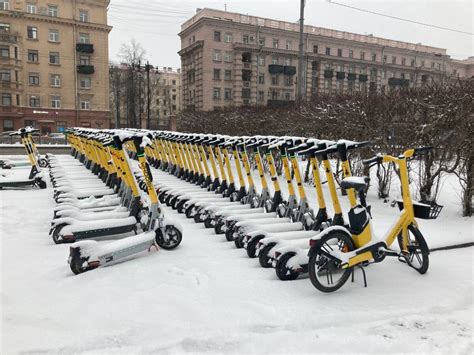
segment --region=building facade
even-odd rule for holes
[[[181,26],[181,48],[183,108],[193,110],[206,110],[235,105],[278,105],[295,99],[299,40],[299,24],[205,8],[197,10],[196,14]],[[402,87],[419,86],[434,80],[445,80],[456,75],[464,75],[466,70],[455,69],[445,49],[375,37],[371,35],[362,35],[305,25],[304,30],[304,91],[306,99],[321,92],[350,91],[379,92]]]
[[[146,128],[148,116],[148,89],[147,74],[143,65],[141,70],[132,70],[132,67],[126,64],[122,64],[118,66],[119,71],[118,76],[112,77],[110,91],[111,95],[111,109],[114,116],[119,122],[119,127],[131,127],[136,126],[140,128]],[[154,129],[167,130],[175,127],[175,121],[177,113],[181,111],[181,70],[168,67],[161,67],[159,68],[152,68],[149,73],[150,107],[150,128]],[[120,103],[117,105],[117,98]],[[135,96],[132,101],[131,96]]]
[[[39,128],[43,134],[64,131],[66,127],[77,126],[105,128],[109,126],[110,118],[109,100],[108,37],[111,27],[107,25],[107,7],[110,0],[0,0],[0,131],[9,131],[27,125]]]

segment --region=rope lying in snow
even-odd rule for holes
[[[466,242],[468,243],[464,243],[452,245],[435,248],[430,249],[430,252],[446,250],[457,249],[470,247],[474,246],[474,242]]]

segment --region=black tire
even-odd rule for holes
[[[271,268],[272,266],[269,262],[271,258],[268,254],[269,254],[270,250],[277,244],[275,243],[269,243],[260,251],[259,256],[259,262],[262,268]]]
[[[36,180],[36,182],[37,186],[41,189],[46,189],[47,185],[45,181],[44,180],[39,178],[39,179]]]
[[[194,216],[194,222],[197,223],[202,223],[201,218],[201,212],[199,211],[198,210]]]
[[[190,206],[186,208],[185,213],[186,217],[188,218],[192,218],[193,216],[191,215],[193,211],[194,207],[195,206]]]
[[[244,247],[243,238],[243,236],[239,236],[238,238],[234,239],[234,243],[236,247],[236,248],[240,249]]]
[[[408,228],[408,255],[406,259],[408,265],[415,269],[421,274],[425,274],[429,267],[429,249],[425,240],[422,234],[418,228],[414,225],[410,225]],[[400,250],[403,250],[403,240],[401,232],[397,238]]]
[[[41,158],[38,160],[38,164],[41,168],[45,168],[49,167],[49,163],[47,159],[43,158]]]
[[[226,238],[226,240],[230,242],[234,241],[233,235],[233,231],[231,229],[227,229],[229,230],[226,230],[225,234]]]
[[[341,269],[340,265],[336,260],[327,258],[326,256],[322,254],[322,251],[334,250],[333,246],[336,246],[339,250],[350,251],[354,250],[355,248],[352,238],[345,233],[339,230],[333,230],[321,238],[321,242],[309,259],[308,267],[309,275],[311,282],[319,291],[327,293],[336,291],[345,284],[352,272],[352,268]],[[319,279],[320,273],[326,271],[324,274],[327,281],[328,285],[323,284]],[[338,281],[334,283],[333,276],[333,271],[339,271],[340,276]]]
[[[216,234],[222,234],[225,232],[222,229],[222,228],[225,224],[226,223],[220,220],[217,220],[215,225],[214,228]]]
[[[88,270],[87,269],[83,267],[83,263],[87,260],[81,257],[80,248],[70,248],[70,253],[69,264],[72,272],[76,275],[80,274]]]
[[[164,204],[166,198],[166,194],[163,192],[159,192],[158,195],[159,202],[162,204]]]
[[[279,279],[283,281],[290,281],[294,280],[298,277],[300,273],[295,271],[290,268],[287,267],[287,263],[294,255],[295,257],[295,253],[284,253],[278,260],[275,268],[276,274]]]
[[[209,216],[205,218],[204,223],[205,227],[208,228],[208,229],[214,227],[212,226],[212,222],[213,218]]]
[[[64,242],[65,241],[61,238],[60,237],[60,233],[63,227],[67,225],[65,224],[58,224],[54,229],[52,233],[52,238],[55,244],[63,244]]]
[[[258,235],[251,239],[250,242],[248,242],[246,251],[249,258],[256,258],[256,254],[257,246],[258,242],[266,236],[262,235]]]
[[[165,228],[165,232],[168,236],[168,240],[164,239],[161,229],[156,230],[155,234],[155,241],[162,249],[169,250],[176,248],[181,243],[182,239],[182,234],[180,230],[174,226],[168,224]]]
[[[176,211],[177,209],[178,213],[183,213],[183,211],[184,205],[186,201],[185,200],[181,200],[177,203],[176,207]]]

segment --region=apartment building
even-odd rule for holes
[[[109,126],[110,120],[108,85],[109,78],[108,65],[108,35],[111,29],[107,24],[107,7],[110,0],[0,0],[0,131],[9,131],[27,125],[39,128],[43,134],[63,131],[70,126],[79,126],[105,128]]]
[[[299,24],[271,19],[205,8],[197,10],[196,14],[181,26],[181,47],[180,53],[182,66],[183,108],[193,110],[206,110],[235,105],[278,105],[295,99],[299,40]],[[304,30],[304,90],[306,99],[321,92],[348,91],[384,91],[404,87],[419,86],[434,80],[444,80],[457,75],[464,75],[470,71],[459,64],[454,64],[445,49],[405,42],[305,25]]]
[[[138,127],[147,128],[148,88],[147,75],[142,65],[142,70],[133,69],[128,64],[122,64],[118,67],[120,80],[111,79],[111,108],[115,117],[119,116],[119,121],[120,127],[133,127],[136,120]],[[172,129],[175,125],[177,113],[181,111],[181,68],[163,67],[150,69],[149,78],[150,76],[150,128],[164,130]],[[117,97],[119,97],[119,105],[117,105]],[[129,89],[133,87],[133,94]],[[118,84],[119,86],[118,90],[115,89]],[[134,96],[133,100],[130,96]],[[117,109],[119,113],[117,116]]]

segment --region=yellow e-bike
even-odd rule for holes
[[[366,165],[371,166],[383,163],[394,163],[399,167],[401,185],[402,199],[399,203],[401,211],[399,218],[390,230],[383,236],[374,236],[371,224],[370,208],[366,205],[365,192],[367,181],[365,177],[352,177],[346,178],[341,182],[341,187],[347,189],[349,194],[356,190],[360,203],[351,208],[348,214],[349,220],[349,226],[332,226],[310,240],[309,261],[308,269],[311,282],[319,290],[323,292],[333,292],[342,287],[352,273],[354,267],[361,267],[366,285],[365,273],[362,267],[372,263],[381,262],[387,256],[396,256],[401,261],[423,274],[429,269],[429,249],[425,240],[418,227],[416,218],[433,219],[438,216],[439,210],[427,205],[413,202],[410,193],[407,164],[407,160],[432,150],[431,146],[407,150],[397,157],[386,155],[378,155],[362,162]],[[400,247],[400,251],[389,249],[396,238]]]

